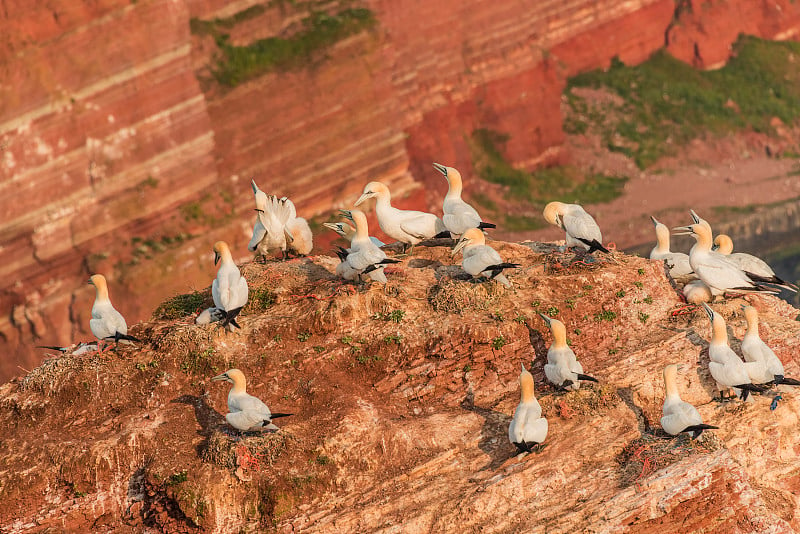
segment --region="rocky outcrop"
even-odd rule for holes
[[[623,532],[795,532],[798,528],[798,391],[785,391],[777,409],[770,410],[771,395],[720,405],[708,368],[708,320],[702,311],[685,310],[659,263],[617,253],[593,263],[571,263],[548,244],[514,244],[492,241],[504,259],[524,266],[509,275],[515,289],[466,281],[446,248],[421,248],[392,268],[386,286],[354,287],[335,279],[333,257],[242,265],[253,300],[240,316],[241,331],[226,335],[212,326],[194,326],[191,309],[172,299],[151,320],[130,328],[143,344],[101,354],[58,356],[0,389],[3,456],[0,460],[0,527],[4,532],[97,531],[230,532],[275,528],[280,532],[450,532],[454,531]],[[248,389],[278,411],[295,414],[278,422],[282,431],[266,436],[235,436],[223,420],[228,386],[208,379],[234,365],[249,376]],[[508,425],[519,398],[517,382],[520,362],[529,367],[550,429],[542,451],[519,457],[507,438]],[[601,381],[571,393],[558,392],[544,380],[543,366],[551,336],[537,312],[559,317],[567,326],[568,339],[587,372]],[[683,399],[697,406],[706,422],[720,427],[695,441],[665,438],[658,429],[664,392],[661,371],[668,363],[680,363],[679,388]],[[760,311],[762,336],[784,362],[788,376],[799,376],[797,310],[770,296],[749,298]],[[744,330],[739,298],[713,305],[727,319],[735,350]]]
[[[263,188],[291,196],[304,216],[346,205],[369,178],[391,182],[398,205],[436,208],[446,184],[429,166],[435,160],[461,167],[475,194],[483,188],[472,176],[471,131],[484,127],[509,135],[504,154],[515,165],[531,168],[565,159],[559,102],[566,76],[607,64],[613,56],[637,63],[665,44],[679,57],[705,67],[724,60],[727,43],[741,30],[772,38],[791,38],[798,25],[798,5],[787,0],[768,5],[749,2],[598,1],[501,3],[478,0],[447,2],[370,0],[361,3],[375,15],[378,25],[345,38],[288,70],[274,71],[230,90],[215,85],[208,74],[219,54],[212,36],[190,32],[193,22],[223,20],[231,42],[239,46],[271,36],[290,36],[309,11],[303,3],[205,0],[131,2],[110,0],[105,2],[7,3],[0,14],[3,86],[0,90],[0,189],[5,217],[0,227],[3,249],[0,294],[0,346],[18,358],[0,363],[0,378],[40,361],[32,343],[65,343],[88,335],[85,317],[91,299],[82,284],[88,274],[101,269],[110,280],[112,297],[132,295],[123,311],[131,321],[143,319],[164,294],[206,285],[212,273],[202,260],[213,239],[224,237],[243,252],[252,213],[247,180],[255,175]],[[313,5],[336,13],[336,2]],[[149,286],[136,283],[146,274]]]

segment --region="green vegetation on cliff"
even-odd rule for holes
[[[577,75],[570,79],[565,93],[572,111],[564,126],[569,133],[581,133],[593,126],[600,132],[607,147],[632,157],[640,168],[646,168],[663,156],[672,154],[677,146],[684,144],[705,132],[716,134],[745,129],[768,133],[773,131],[773,118],[792,125],[800,113],[800,43],[767,41],[743,35],[735,44],[732,59],[718,71],[699,71],[671,56],[663,50],[655,53],[648,61],[636,66],[628,66],[615,59],[608,70],[597,70]],[[621,101],[598,103],[583,97],[574,88],[605,89],[621,97]]]

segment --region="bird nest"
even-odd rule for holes
[[[498,301],[504,290],[495,282],[478,282],[455,280],[445,280],[439,284],[432,286],[429,291],[428,300],[436,311],[451,313],[461,313],[465,310],[484,310]]]
[[[609,384],[591,385],[583,385],[580,390],[544,396],[539,399],[543,412],[547,415],[557,415],[563,419],[570,419],[575,416],[594,415],[604,412],[620,403],[621,399],[615,388]]]
[[[706,431],[696,440],[691,439],[688,434],[681,434],[676,437],[672,437],[661,431],[657,434],[645,434],[627,444],[617,458],[620,470],[620,487],[627,487],[647,477],[651,474],[683,459],[688,457],[715,451],[723,447],[722,442],[711,432]]]
[[[106,366],[109,361],[102,355],[96,353],[92,355],[81,355],[77,356],[67,355],[47,359],[39,366],[34,369],[24,377],[20,383],[20,389],[24,391],[35,391],[50,397],[59,392],[65,385],[72,382],[72,378],[89,370],[93,371]]]
[[[227,468],[236,471],[258,471],[273,465],[274,461],[286,450],[287,444],[291,439],[284,431],[272,432],[255,435],[245,435],[238,439],[225,432],[215,431],[209,438],[206,446],[201,453],[201,458],[204,462]]]

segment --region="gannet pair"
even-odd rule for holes
[[[533,377],[522,364],[522,368],[519,380],[521,399],[516,409],[508,430],[509,441],[515,445],[520,453],[526,452],[531,453],[533,448],[545,441],[548,431],[548,422],[542,415],[541,407],[534,395],[534,382]]]
[[[463,249],[462,269],[473,277],[482,276],[491,279],[495,279],[506,287],[512,287],[511,283],[501,272],[506,269],[519,267],[519,264],[503,262],[498,252],[486,244],[484,233],[479,228],[470,228],[464,232],[452,251],[453,256]]]
[[[443,202],[443,214],[442,221],[447,231],[439,233],[434,237],[450,237],[457,238],[472,228],[486,229],[496,227],[496,225],[482,221],[478,212],[461,198],[463,183],[460,172],[454,168],[445,166],[438,163],[433,163],[434,168],[443,174],[448,183],[448,191]]]
[[[251,239],[248,245],[249,251],[256,251],[265,258],[274,250],[278,249],[282,251],[283,259],[287,259],[289,250],[301,256],[309,254],[313,247],[313,235],[307,222],[304,218],[296,216],[296,210],[292,201],[285,197],[279,198],[273,195],[266,195],[251,179],[251,184],[255,198],[257,216]]]
[[[583,373],[582,365],[578,362],[574,352],[567,343],[565,325],[560,321],[539,313],[540,317],[546,322],[553,336],[553,340],[547,354],[547,363],[544,367],[545,375],[550,382],[560,389],[568,390],[578,390],[580,386],[579,380],[598,382],[598,380]]]
[[[543,212],[544,217],[547,222],[564,230],[566,234],[566,248],[577,247],[581,250],[591,253],[597,250],[608,253],[608,249],[602,245],[602,235],[599,227],[594,219],[579,204],[567,204],[560,202],[549,202]]]
[[[380,182],[370,182],[365,187],[363,193],[355,203],[355,208],[370,198],[376,198],[376,212],[379,225],[385,234],[403,244],[403,252],[424,240],[429,239],[447,230],[443,221],[433,214],[419,211],[397,209],[391,205],[391,194],[388,187]]]
[[[229,413],[225,417],[227,422],[233,427],[242,432],[249,432],[278,431],[278,427],[271,422],[275,419],[292,415],[287,413],[272,413],[265,403],[256,397],[246,393],[246,379],[244,373],[237,369],[231,369],[226,372],[212,378],[211,381],[224,381],[234,384],[228,394],[227,402]]]
[[[678,391],[677,380],[678,364],[666,365],[663,371],[663,375],[665,386],[665,398],[662,412],[661,427],[669,434],[674,436],[684,432],[691,434],[692,439],[697,439],[704,430],[711,429],[717,429],[718,427],[703,423],[701,415],[695,407],[681,399]]]
[[[729,346],[725,320],[722,316],[716,313],[707,305],[703,303],[703,307],[711,321],[712,329],[712,335],[709,346],[709,371],[716,382],[720,395],[720,402],[725,400],[724,392],[732,388],[736,396],[740,396],[741,400],[746,400],[750,392],[763,393],[766,388],[753,382],[765,383],[769,381],[766,376],[766,365],[761,361],[744,362]]]
[[[89,277],[88,284],[96,286],[96,297],[91,312],[90,328],[92,332],[101,342],[106,340],[123,341],[133,341],[140,342],[137,338],[127,335],[127,325],[124,318],[113,306],[110,301],[107,282],[104,276],[100,274],[96,274]]]
[[[340,210],[343,215],[351,220],[355,225],[355,233],[351,239],[351,245],[349,249],[342,249],[337,253],[342,261],[336,270],[337,275],[341,276],[347,280],[360,280],[362,275],[367,274],[371,280],[386,283],[387,281],[384,271],[386,265],[392,263],[399,263],[399,260],[388,259],[384,251],[372,242],[368,234],[368,224],[366,216],[361,210],[355,209],[351,210]]]
[[[776,385],[800,386],[800,381],[785,377],[785,372],[783,364],[770,347],[760,338],[759,329],[759,318],[757,310],[752,306],[741,306],[747,323],[747,329],[741,343],[741,350],[746,362],[759,362],[763,364],[765,373],[758,382],[763,383],[771,382]]]
[[[230,249],[227,243],[223,241],[217,241],[213,247],[215,265],[219,264],[217,275],[212,284],[212,296],[215,308],[207,309],[196,318],[196,324],[204,324],[205,322],[222,321],[222,327],[228,327],[232,332],[234,328],[240,328],[236,318],[247,302],[249,290],[246,279],[242,276],[232,257]]]
[[[683,253],[670,251],[670,232],[668,227],[658,221],[655,217],[651,216],[651,219],[654,225],[657,239],[657,244],[651,251],[649,257],[652,260],[664,260],[669,270],[670,276],[674,279],[684,278],[693,274],[688,255]]]
[[[727,259],[736,265],[752,279],[757,282],[767,283],[779,286],[797,293],[797,286],[786,282],[776,275],[772,268],[766,262],[755,256],[744,253],[733,253],[734,244],[731,238],[724,234],[719,234],[714,240],[714,248]]]

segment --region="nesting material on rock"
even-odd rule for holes
[[[468,310],[485,310],[498,301],[504,290],[500,285],[494,282],[484,282],[480,283],[456,280],[448,280],[430,287],[428,299],[435,311],[460,314]]]
[[[700,439],[694,440],[687,434],[682,434],[674,438],[666,437],[650,434],[645,434],[627,444],[618,457],[618,461],[620,472],[619,484],[622,488],[627,487],[663,468],[690,456],[710,453],[721,448],[725,445],[711,432],[704,432]]]

